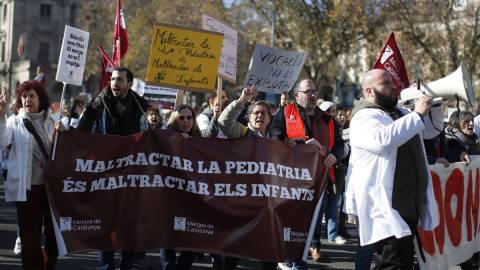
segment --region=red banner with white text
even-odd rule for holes
[[[476,252],[480,250],[480,226],[479,222],[480,182],[479,174],[480,162],[480,158],[475,158],[468,167],[464,162],[451,164],[446,168],[442,165],[429,166],[431,171],[436,203],[437,201],[440,218],[440,224],[432,231],[423,231],[419,230],[420,237],[426,259],[426,264],[421,260],[420,256],[417,252],[421,269],[425,269],[446,270],[454,266],[466,261]]]
[[[314,213],[326,182],[326,170],[323,166],[324,159],[312,145],[298,145],[292,148],[283,142],[265,138],[251,137],[233,140],[204,138],[194,138],[182,139],[178,133],[157,129],[125,137],[69,131],[58,134],[58,143],[54,161],[50,160],[47,170],[46,186],[50,200],[60,254],[105,250],[149,250],[163,248],[170,248],[227,255],[273,262],[298,261],[306,257]]]
[[[404,61],[396,42],[394,33],[392,32],[384,46],[380,55],[372,69],[382,69],[386,71],[391,75],[394,82],[396,86],[398,91],[402,90],[409,87],[409,80]]]

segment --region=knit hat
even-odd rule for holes
[[[329,107],[336,106],[336,104],[330,101],[323,101],[319,107],[320,109],[324,111],[327,111],[331,108]]]

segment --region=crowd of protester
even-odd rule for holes
[[[293,90],[294,100],[289,100],[290,92],[284,92],[277,110],[275,104],[256,99],[258,91],[254,85],[239,92],[237,99],[230,102],[226,91],[222,89],[221,103],[217,103],[217,91],[207,95],[205,104],[199,109],[183,103],[167,114],[149,104],[131,89],[133,75],[128,69],[119,67],[113,72],[112,81],[98,97],[88,102],[76,99],[64,106],[61,120],[53,113],[47,93],[43,85],[33,80],[22,83],[15,91],[13,114],[9,117],[8,97],[5,89],[0,97],[0,146],[2,153],[6,200],[16,202],[19,232],[15,245],[15,254],[21,254],[23,269],[54,269],[58,254],[44,181],[46,164],[52,143],[52,133],[55,128],[59,131],[69,130],[126,136],[144,131],[149,127],[161,128],[179,133],[184,140],[193,137],[204,137],[230,139],[254,136],[283,141],[292,147],[298,144],[312,144],[326,157],[324,166],[332,168],[334,173],[328,176],[328,183],[323,195],[309,252],[314,260],[321,261],[326,257],[321,250],[322,225],[328,242],[340,245],[347,243],[353,236],[347,231],[346,222],[358,225],[365,219],[364,208],[349,212],[351,205],[346,202],[351,152],[363,147],[358,139],[358,129],[352,117],[355,113],[367,126],[373,121],[380,121],[377,125],[392,125],[410,121],[421,130],[431,122],[432,132],[416,138],[415,133],[402,142],[409,147],[419,147],[423,143],[428,164],[440,163],[447,167],[454,162],[471,162],[471,155],[480,155],[480,118],[467,111],[456,111],[451,115],[448,123],[441,127],[428,118],[428,111],[443,110],[428,105],[428,98],[422,99],[414,114],[395,107],[396,103],[389,103],[388,96],[378,99],[379,93],[369,89],[370,85],[376,83],[376,76],[387,76],[378,72],[367,73],[364,79],[364,100],[356,101],[354,110],[347,110],[333,102],[319,99],[315,85],[309,80],[299,80]],[[355,262],[356,270],[370,269],[373,257],[377,252],[376,263],[379,270],[387,263],[385,253],[398,251],[387,250],[386,246],[395,244],[378,241],[374,232],[359,231],[358,246]],[[161,249],[161,260],[164,269],[190,269],[195,259],[195,253],[187,250],[178,251],[180,257],[174,249]],[[136,251],[122,250],[120,269],[131,269],[134,265],[143,268],[152,268],[152,264],[145,259],[146,251]],[[209,254],[212,262],[212,269],[236,269],[239,259],[218,254]],[[307,269],[306,262],[281,263],[275,262],[263,262],[263,269]],[[114,251],[100,251],[99,258],[101,269],[115,269]],[[409,224],[403,229],[411,229],[411,236],[417,232],[415,227],[421,211],[412,217],[402,209],[401,216]],[[413,260],[413,246],[402,243],[407,248],[404,252],[407,259],[401,269],[414,269]],[[462,269],[475,269],[478,265],[478,253],[460,265]],[[297,118],[303,125],[303,129],[294,129],[285,120],[287,114]],[[406,153],[403,145],[398,147],[397,159],[406,158],[413,154]],[[41,229],[44,223],[46,239],[44,248],[40,247]],[[370,109],[379,109],[380,114],[370,119]],[[396,91],[390,86],[383,90],[383,94]],[[7,159],[9,168],[25,168],[20,170],[7,170]],[[394,101],[398,94],[392,93]],[[372,148],[365,147],[367,153]],[[407,161],[401,166],[409,166]]]

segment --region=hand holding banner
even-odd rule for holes
[[[294,149],[283,142],[265,138],[253,137],[231,140],[204,138],[194,138],[182,139],[180,134],[166,130],[156,129],[129,136],[114,136],[75,132],[63,132],[58,135],[62,144],[58,151],[59,158],[48,163],[46,185],[55,222],[57,240],[60,254],[100,250],[149,250],[161,248],[172,248],[249,258],[273,262],[288,261],[301,261],[308,251],[308,232],[313,233],[314,213],[326,184],[327,169],[323,165],[324,159],[312,145],[297,145]],[[104,151],[106,145],[116,151]]]

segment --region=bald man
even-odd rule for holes
[[[358,216],[360,245],[373,244],[377,253],[376,269],[406,269],[413,264],[413,238],[418,233],[416,227],[421,226],[423,230],[432,230],[439,224],[439,216],[432,186],[432,182],[422,140],[435,137],[443,128],[443,110],[441,106],[433,108],[430,103],[432,98],[425,96],[417,100],[413,111],[397,107],[399,93],[389,73],[383,70],[376,69],[368,72],[364,75],[362,83],[364,98],[355,101],[352,120],[350,126],[350,136],[351,156],[346,179],[345,212]],[[430,110],[432,118],[428,118]]]

